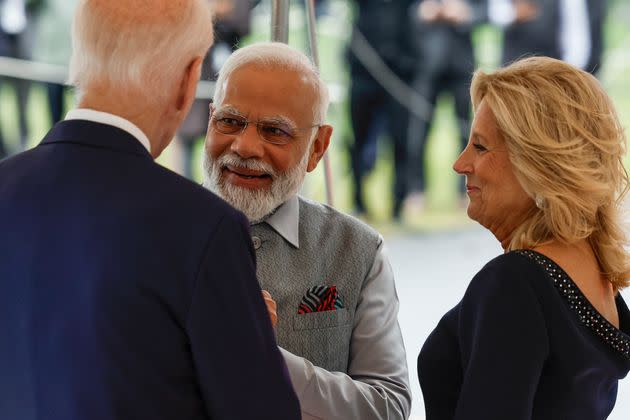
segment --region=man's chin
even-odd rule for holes
[[[266,218],[286,201],[298,192],[306,173],[306,159],[302,164],[283,174],[272,175],[273,181],[267,185],[258,185],[251,183],[244,185],[240,183],[230,182],[229,178],[224,177],[222,172],[208,164],[204,163],[208,176],[204,182],[205,186],[241,212],[254,224]]]
[[[255,223],[264,219],[270,214],[274,212],[283,202],[273,197],[270,189],[254,189],[246,188],[232,184],[225,183],[218,188],[216,192],[223,199],[246,216],[251,223]]]
[[[269,193],[271,190],[271,184],[262,186],[256,183],[233,183],[224,183],[229,185],[233,189],[241,190],[247,192],[255,193],[260,191],[262,193]]]

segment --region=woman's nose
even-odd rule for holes
[[[467,146],[461,153],[454,163],[453,166],[453,170],[457,173],[461,175],[467,174],[472,171],[472,164],[469,155],[470,146]]]

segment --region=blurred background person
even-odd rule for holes
[[[608,9],[608,0],[560,0],[561,11],[560,36],[561,59],[581,69],[597,74],[601,67],[603,52],[603,25]]]
[[[71,53],[71,26],[73,14],[78,0],[46,0],[37,20],[33,57],[35,61],[62,66],[67,66]],[[65,101],[67,89],[64,84],[51,82],[45,84],[50,115],[51,126],[62,120],[65,112],[70,107]]]
[[[517,59],[527,56],[546,56],[561,59],[579,68],[595,74],[600,69],[603,51],[603,25],[608,9],[608,0],[488,0],[488,12],[490,20],[503,29],[503,50],[501,62],[504,66]]]
[[[218,72],[229,55],[238,48],[240,40],[250,32],[251,10],[261,0],[210,0],[213,6],[215,30],[215,41],[204,61],[201,79],[215,81]],[[196,99],[189,113],[177,132],[177,136],[182,147],[182,174],[190,179],[194,179],[193,166],[194,153],[197,145],[206,133],[208,121],[210,99]]]
[[[43,5],[44,0],[0,0],[0,54],[7,57],[27,60],[31,59],[33,46],[35,24],[33,20]],[[25,149],[27,146],[29,133],[26,115],[31,83],[27,80],[1,77],[0,85],[8,81],[14,87],[17,109],[17,114],[19,125],[18,139],[14,141],[9,141],[10,144],[18,144],[17,149]],[[9,154],[11,146],[3,141],[0,147],[0,157],[4,154]],[[6,137],[6,133],[0,135],[0,142]],[[0,134],[3,128],[0,127]]]
[[[383,85],[383,78],[394,78],[408,85],[410,81],[414,62],[410,45],[411,35],[407,24],[409,8],[412,0],[354,0],[357,11],[348,53],[350,85],[350,117],[354,140],[349,149],[353,180],[353,202],[354,210],[358,215],[367,214],[363,185],[365,176],[373,166],[374,147],[373,143],[378,136],[379,124],[383,123],[387,137],[391,140],[393,151],[394,182],[392,194],[393,202],[392,214],[395,219],[399,217],[403,199],[407,192],[407,166],[406,147],[409,112]],[[366,60],[356,54],[367,49],[369,55],[375,56],[373,60]]]
[[[488,14],[491,21],[503,29],[503,41],[500,65],[505,65],[525,56],[534,55],[561,58],[561,48],[559,42],[558,29],[560,25],[560,8],[559,0],[488,0]]]
[[[425,156],[426,146],[439,94],[449,93],[453,99],[461,150],[466,146],[470,128],[470,110],[469,91],[470,81],[475,65],[475,58],[472,40],[472,32],[475,27],[486,20],[487,0],[421,0],[412,3],[410,10],[415,63],[414,70],[413,89],[429,103],[427,119],[412,113],[409,126],[408,139],[408,195],[405,201],[405,209],[414,212],[422,210],[425,204]],[[460,182],[460,194],[464,196],[464,185]]]
[[[453,166],[458,174],[465,176],[469,199],[468,216],[490,231],[506,252],[487,263],[472,280],[460,302],[444,316],[424,344],[418,360],[418,373],[424,397],[427,419],[575,419],[606,420],[616,403],[618,381],[630,372],[630,312],[619,291],[630,284],[630,256],[626,250],[628,242],[620,212],[621,202],[630,185],[622,160],[626,150],[626,137],[611,100],[594,76],[567,63],[546,57],[532,57],[491,73],[476,72],[471,89],[472,102],[476,112],[469,143]]]

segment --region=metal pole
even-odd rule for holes
[[[308,35],[309,45],[311,57],[313,61],[319,70],[319,61],[317,45],[316,36],[316,21],[314,4],[314,0],[305,0],[305,6],[307,22]]]
[[[272,0],[272,9],[271,32],[272,41],[286,43],[288,43],[289,12],[290,0]]]
[[[309,45],[311,58],[318,69],[320,68],[316,34],[316,18],[315,13],[314,0],[305,0],[305,6],[307,21]],[[333,206],[332,176],[332,172],[329,155],[326,153],[323,158],[324,166],[325,187],[326,193],[326,198],[328,205]]]
[[[68,77],[68,70],[66,66],[55,65],[5,57],[0,57],[0,76],[8,76],[20,79],[45,82],[60,84],[66,84]]]

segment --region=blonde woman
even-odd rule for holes
[[[455,171],[466,177],[469,216],[491,231],[500,242],[506,253],[489,262],[473,279],[460,303],[445,315],[425,343],[418,359],[418,370],[428,420],[445,419],[555,419],[605,419],[614,407],[618,380],[630,371],[630,312],[618,291],[629,284],[630,264],[618,212],[621,199],[629,186],[622,162],[626,140],[611,101],[594,77],[558,60],[542,57],[522,60],[492,73],[476,72],[471,89],[475,118],[468,145],[454,164]]]

